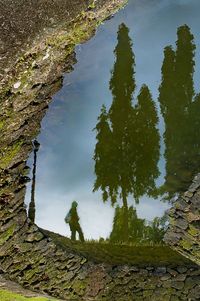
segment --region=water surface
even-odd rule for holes
[[[132,1],[113,18],[100,26],[94,38],[82,45],[76,46],[77,61],[73,72],[65,75],[63,87],[56,95],[42,123],[42,130],[37,139],[41,145],[37,155],[37,168],[35,197],[36,207],[36,222],[39,226],[70,237],[71,233],[68,223],[66,226],[64,219],[74,200],[78,203],[78,212],[82,229],[86,239],[109,239],[114,242],[138,243],[157,242],[161,240],[166,225],[165,210],[170,207],[170,201],[187,188],[194,174],[199,171],[200,155],[200,120],[197,112],[200,108],[199,87],[200,64],[199,55],[200,44],[199,19],[200,2],[195,0],[163,1],[150,0]],[[31,185],[29,184],[25,202],[29,204]],[[29,158],[29,165],[33,165],[33,158]]]

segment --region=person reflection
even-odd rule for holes
[[[71,207],[71,208],[65,218],[65,222],[68,223],[71,231],[71,240],[75,241],[76,239],[76,232],[78,232],[80,241],[83,242],[85,241],[84,238],[83,232],[80,225],[79,220],[80,219],[77,212],[78,203],[75,201],[73,201]]]

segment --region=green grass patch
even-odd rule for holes
[[[162,265],[167,266],[171,266],[184,265],[193,266],[192,262],[187,259],[167,246],[165,245],[151,246],[147,245],[143,246],[135,245],[120,245],[102,242],[102,243],[92,241],[90,242],[81,243],[80,241],[73,242],[68,238],[52,232],[46,230],[42,230],[44,234],[50,237],[53,241],[57,245],[67,252],[73,252],[77,254],[82,255],[88,259],[98,263],[101,262],[107,263],[113,265],[119,265],[123,264],[134,265],[142,267],[151,266],[160,266]]]
[[[52,299],[44,297],[25,297],[19,294],[13,293],[9,291],[5,290],[0,290],[0,300],[3,301],[56,301],[56,299]]]

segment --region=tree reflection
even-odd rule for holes
[[[160,138],[158,130],[156,127],[158,122],[158,118],[156,108],[149,89],[146,85],[143,85],[138,96],[138,101],[136,106],[134,109],[134,114],[135,116],[133,120],[132,143],[132,147],[135,151],[131,160],[135,166],[134,179],[134,196],[137,203],[139,202],[139,199],[142,195],[147,194],[150,196],[154,195],[156,190],[155,180],[159,175],[158,162],[160,154],[160,149],[159,142]]]
[[[137,243],[141,244],[142,243],[158,243],[156,244],[162,243],[163,237],[165,232],[166,224],[166,217],[165,215],[161,218],[156,217],[152,222],[148,222],[144,219],[138,218],[136,210],[132,205],[128,209],[128,242],[133,244]],[[123,213],[124,208],[117,206],[115,212],[113,223],[113,228],[109,238],[111,243],[119,243],[124,242],[123,235],[123,225],[124,211]]]
[[[145,193],[151,195],[155,189],[155,180],[159,174],[157,165],[159,158],[159,134],[156,127],[158,120],[156,109],[149,90],[147,86],[142,87],[138,97],[138,102],[135,108],[132,104],[132,98],[136,87],[135,80],[135,57],[132,48],[132,43],[128,34],[129,30],[124,24],[120,24],[118,32],[118,42],[114,52],[116,58],[110,82],[110,89],[112,93],[113,99],[111,106],[107,113],[105,106],[103,106],[95,129],[97,133],[96,137],[97,141],[94,154],[96,179],[94,186],[94,191],[101,189],[104,201],[110,199],[112,204],[116,203],[118,197],[122,199],[123,205],[123,224],[122,231],[123,241],[128,241],[128,217],[129,211],[127,201],[127,197],[132,194],[136,202],[139,202],[139,198]]]
[[[194,38],[188,26],[185,25],[178,28],[177,35],[176,50],[174,51],[171,46],[166,47],[164,53],[164,59],[162,69],[162,81],[159,90],[160,92],[159,99],[161,107],[161,111],[165,122],[165,128],[164,139],[166,148],[165,152],[166,166],[165,191],[168,192],[170,199],[175,193],[183,191],[188,187],[191,181],[192,177],[198,170],[200,162],[200,144],[199,133],[200,117],[197,113],[200,106],[200,96],[195,96],[194,87],[194,83],[193,79],[195,62],[194,59],[194,53],[195,49]]]

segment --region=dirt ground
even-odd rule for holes
[[[70,21],[80,12],[88,7],[88,0],[12,0],[0,0],[0,78],[3,74],[5,69],[14,62],[19,52],[23,52],[33,41],[46,32],[52,30],[61,23]]]

